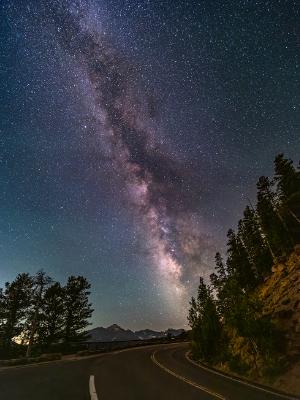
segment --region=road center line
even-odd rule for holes
[[[168,373],[183,381],[188,384],[217,398],[222,400],[226,400],[225,397],[217,393],[212,391],[209,389],[190,380],[180,375],[169,369],[163,365],[156,359],[155,354],[158,352],[156,351],[152,353],[151,358],[151,359],[154,363],[155,364]]]
[[[89,379],[89,389],[91,400],[98,400],[98,398],[95,386],[94,375],[91,375]]]

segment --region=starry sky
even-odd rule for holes
[[[94,305],[93,326],[116,323],[131,329],[185,327],[189,297],[197,286],[199,274],[207,277],[212,271],[215,250],[224,250],[227,229],[235,226],[248,200],[255,201],[255,184],[259,176],[272,174],[272,162],[277,153],[282,152],[296,161],[300,154],[299,47],[300,38],[299,7],[296,1],[142,0],[61,0],[19,1],[3,0],[1,4],[0,91],[1,95],[0,154],[0,285],[24,271],[34,273],[41,268],[63,283],[70,274],[83,274],[92,284],[91,299]]]

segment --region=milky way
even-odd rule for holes
[[[51,9],[60,42],[79,64],[89,89],[89,105],[97,134],[101,139],[101,151],[110,159],[113,171],[122,176],[129,206],[134,209],[137,224],[144,238],[149,257],[152,261],[167,293],[176,308],[186,309],[187,299],[187,290],[200,272],[204,273],[201,255],[210,245],[208,238],[201,234],[193,204],[196,188],[191,193],[188,186],[195,177],[174,154],[172,155],[158,143],[158,134],[153,126],[152,119],[151,99],[136,87],[134,74],[138,73],[128,60],[124,60],[103,34],[100,29],[101,23],[91,18],[91,6],[80,2],[61,5],[60,3],[53,2]]]

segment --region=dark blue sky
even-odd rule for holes
[[[300,150],[299,73],[299,7],[294,1],[93,1],[2,1],[1,6],[1,63],[0,74],[1,96],[0,165],[0,283],[13,279],[19,271],[35,272],[42,267],[56,279],[63,281],[71,274],[84,274],[91,282],[95,325],[118,323],[130,328],[164,328],[183,325],[191,291],[196,287],[199,274],[209,274],[213,267],[211,259],[216,249],[223,248],[227,229],[236,225],[248,198],[255,201],[255,184],[259,176],[272,174],[272,161],[279,151],[298,162]]]

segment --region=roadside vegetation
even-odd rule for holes
[[[91,304],[89,303],[90,285],[84,276],[70,276],[65,286],[53,281],[44,271],[39,271],[35,276],[31,276],[27,273],[22,273],[17,276],[14,281],[6,283],[4,288],[0,288],[0,359],[19,359],[14,362],[19,363],[21,357],[25,364],[28,360],[32,362],[45,361],[60,358],[60,352],[67,352],[77,344],[86,339],[85,329],[89,324],[89,320],[93,311]],[[45,355],[42,353],[57,353]]]
[[[300,165],[296,169],[292,161],[279,154],[274,160],[275,172],[274,178],[260,177],[257,184],[257,199],[255,207],[249,202],[244,211],[242,219],[238,222],[236,231],[229,229],[227,236],[227,252],[225,260],[218,252],[215,257],[215,272],[211,274],[209,284],[201,277],[197,295],[191,299],[188,320],[192,330],[192,358],[223,368],[226,364],[227,370],[249,377],[267,377],[271,379],[283,371],[287,364],[286,353],[286,338],[272,317],[272,313],[265,312],[260,290],[266,283],[272,274],[272,266],[285,261],[294,248],[299,251],[300,235]]]

